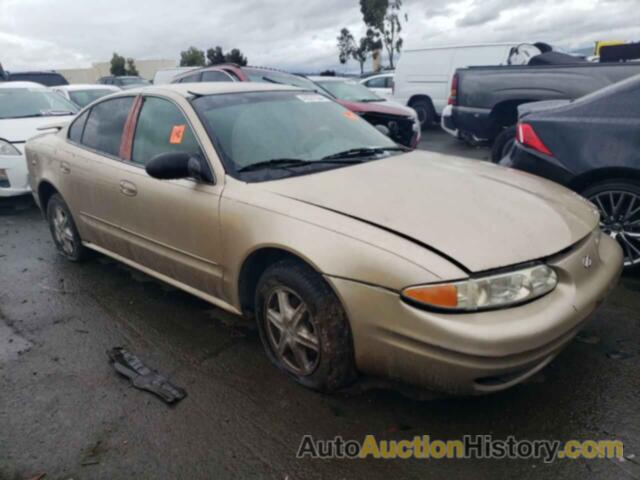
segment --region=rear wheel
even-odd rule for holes
[[[88,254],[88,250],[83,245],[70,211],[67,205],[59,194],[52,195],[47,204],[47,218],[52,236],[56,247],[59,253],[70,261],[78,262],[86,258]]]
[[[424,99],[418,99],[413,101],[408,105],[415,110],[417,114],[421,124],[422,130],[432,125],[436,122],[436,112],[430,100]]]
[[[514,144],[516,139],[516,125],[506,128],[497,136],[492,146],[491,157],[493,163],[498,163],[507,155]]]
[[[582,191],[581,194],[595,204],[600,211],[601,217],[600,226],[603,231],[618,241],[624,251],[624,264],[626,269],[637,268],[640,264],[640,182],[629,180],[614,180],[601,182],[591,186]]]
[[[298,262],[286,260],[277,263],[268,268],[259,280],[256,293],[256,318],[262,342],[269,359],[278,367],[304,386],[321,391],[334,391],[355,381],[356,373],[351,334],[346,315],[338,299],[321,276],[308,267]]]

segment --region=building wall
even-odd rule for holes
[[[57,72],[61,73],[67,80],[70,84],[85,83],[95,83],[101,77],[110,75],[110,61],[102,62],[93,63],[91,67],[83,69],[58,69]],[[160,59],[158,60],[135,60],[136,67],[142,77],[148,80],[152,80],[157,70],[165,68],[171,68],[176,67],[177,63],[175,60]]]

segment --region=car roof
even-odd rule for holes
[[[52,88],[56,90],[74,91],[81,90],[110,90],[115,92],[122,90],[116,86],[101,84],[72,84],[70,85],[64,85],[53,87]]]
[[[197,83],[180,83],[141,87],[127,90],[122,94],[141,93],[161,93],[174,92],[186,98],[192,96],[233,93],[272,91],[306,91],[300,88],[286,85],[261,83],[255,82],[201,82]]]
[[[27,89],[32,89],[49,90],[49,88],[41,84],[36,82],[24,81],[10,81],[6,82],[0,82],[0,88]]]

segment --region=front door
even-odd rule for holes
[[[220,297],[222,270],[218,211],[222,185],[205,184],[192,179],[160,180],[150,177],[145,170],[145,164],[156,155],[171,152],[183,152],[206,157],[188,119],[177,105],[167,98],[149,95],[143,98],[130,149],[130,162],[124,162],[121,166],[119,182],[123,207],[120,214],[121,226],[128,240],[129,251],[127,256],[136,263],[213,297]]]

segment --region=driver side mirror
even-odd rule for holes
[[[170,179],[192,178],[200,182],[214,184],[214,178],[209,166],[203,157],[198,154],[192,154],[184,152],[171,152],[160,154],[155,156],[146,164],[145,169],[148,174],[152,177],[165,180]]]

